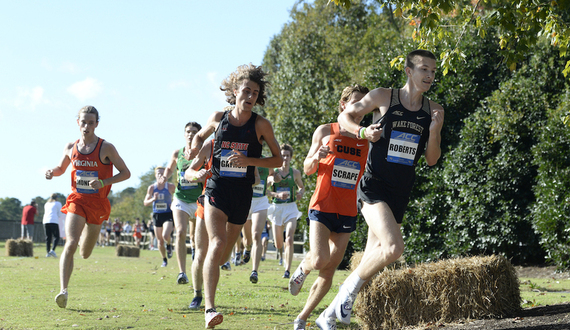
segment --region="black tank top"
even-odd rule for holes
[[[237,184],[245,184],[252,185],[255,183],[254,166],[240,167],[231,165],[226,159],[232,155],[234,149],[238,150],[248,157],[260,158],[262,153],[262,145],[259,143],[256,132],[255,125],[257,114],[253,112],[249,120],[243,125],[239,127],[233,126],[229,121],[229,117],[230,111],[226,111],[223,116],[216,130],[215,135],[213,158],[211,171],[213,180],[221,179],[229,180]]]
[[[424,152],[426,143],[429,137],[429,127],[431,123],[431,112],[429,100],[423,96],[422,107],[419,111],[410,111],[401,104],[399,96],[399,89],[392,89],[390,106],[386,113],[376,123],[382,123],[383,133],[379,140],[371,144],[366,167],[367,172],[380,181],[396,194],[405,196],[409,196],[415,180],[415,167],[419,159]]]

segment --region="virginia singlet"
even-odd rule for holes
[[[105,186],[99,189],[95,189],[89,186],[89,182],[93,180],[103,180],[113,176],[113,165],[111,162],[108,164],[104,164],[100,158],[100,152],[104,140],[99,138],[95,149],[88,154],[82,154],[78,149],[77,145],[79,140],[76,141],[73,146],[71,160],[72,170],[71,175],[72,187],[72,191],[86,197],[106,198],[111,190],[111,184]]]
[[[415,167],[419,159],[425,150],[426,143],[429,137],[429,127],[431,123],[431,111],[428,97],[423,97],[422,108],[417,111],[410,111],[401,104],[399,94],[399,89],[392,89],[390,106],[386,113],[375,123],[381,123],[383,130],[381,138],[372,144],[367,161],[366,169],[375,178],[379,179],[389,188],[396,193],[402,195],[409,195],[415,180]]]
[[[229,115],[230,111],[225,111],[215,133],[215,142],[212,167],[211,169],[213,181],[222,178],[237,184],[247,184],[252,185],[255,183],[254,166],[240,167],[229,163],[228,158],[233,154],[233,150],[238,150],[247,157],[260,158],[262,151],[262,146],[259,142],[255,127],[255,123],[257,118],[257,114],[252,112],[248,121],[243,125],[239,127],[232,125],[229,121]]]
[[[367,140],[362,140],[342,135],[340,132],[338,123],[330,123],[330,136],[328,144],[331,152],[326,157],[319,160],[318,167],[318,175],[315,190],[311,198],[309,208],[319,211],[329,213],[335,213],[347,216],[357,216],[356,191],[357,185],[364,171],[369,149],[369,144]]]

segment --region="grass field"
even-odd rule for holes
[[[62,328],[85,329],[204,329],[204,311],[192,311],[187,308],[193,296],[192,285],[176,285],[178,269],[175,257],[170,259],[168,267],[160,268],[161,259],[158,251],[141,251],[140,258],[116,257],[114,247],[96,247],[91,257],[86,260],[76,257],[73,275],[70,280],[68,309],[61,309],[54,303],[54,297],[59,291],[58,258],[46,258],[44,244],[35,243],[34,258],[0,257],[0,290],[2,297],[0,304],[0,329],[49,329]],[[273,257],[260,264],[259,283],[255,285],[249,282],[250,264],[231,268],[229,272],[222,271],[216,299],[219,311],[224,314],[224,322],[215,329],[292,329],[292,322],[305,304],[310,286],[316,277],[316,273],[310,274],[304,288],[298,296],[294,297],[287,292],[287,280],[282,278],[283,270]],[[526,302],[525,307],[566,302],[570,300],[570,280],[536,279],[521,279],[521,293]],[[308,329],[317,329],[313,322],[338,291],[338,286],[349,274],[345,271],[339,271],[335,276],[332,289],[311,316]],[[339,325],[339,329],[359,329],[355,318],[350,326]],[[4,243],[0,242],[1,255],[5,255]],[[293,271],[300,261],[295,261]],[[62,249],[58,246],[58,256]]]

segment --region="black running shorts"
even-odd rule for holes
[[[247,220],[253,195],[253,189],[251,184],[246,183],[242,185],[222,179],[217,179],[209,178],[207,182],[205,193],[207,199],[210,204],[225,213],[228,217],[228,222],[238,225],[243,225]]]
[[[330,213],[318,211],[319,210],[309,209],[309,220],[319,222],[326,226],[331,232],[340,233],[349,233],[353,232],[356,228],[356,217],[342,215],[335,213]]]
[[[173,215],[172,210],[171,212],[159,213],[154,213],[153,216],[153,223],[155,227],[163,227],[164,222],[171,221],[173,221]]]
[[[390,208],[398,225],[402,223],[405,211],[409,202],[409,196],[398,195],[391,191],[386,186],[380,179],[374,177],[366,171],[360,181],[357,192],[358,206],[360,212],[362,206],[362,202],[366,202],[368,204],[375,204],[381,202],[385,202]]]

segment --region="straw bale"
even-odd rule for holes
[[[22,252],[20,252],[20,246],[17,241],[17,240],[12,239],[8,239],[6,242],[5,247],[6,245],[6,256],[21,256],[22,254]]]
[[[129,251],[128,256],[130,257],[134,257],[138,258],[140,255],[140,250],[139,248],[135,246],[131,246],[130,248],[129,246]]]
[[[140,250],[138,247],[125,245],[118,245],[116,248],[116,256],[123,257],[139,257],[140,255]]]
[[[433,263],[421,264],[413,268],[406,267],[401,269],[385,270],[372,279],[360,292],[354,306],[355,313],[360,319],[364,329],[392,329],[432,322],[443,322],[447,323],[464,319],[479,319],[512,315],[520,309],[521,299],[518,280],[515,269],[504,256],[488,256],[446,260]]]
[[[33,243],[31,240],[25,239],[19,239],[18,242],[18,244],[20,247],[21,256],[29,257],[33,257]]]
[[[125,256],[127,247],[123,245],[117,245],[116,248],[116,256]]]

